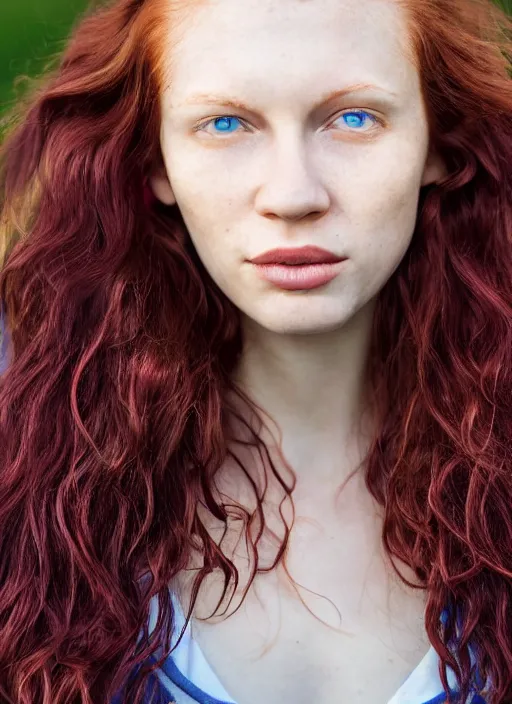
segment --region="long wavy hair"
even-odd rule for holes
[[[140,703],[150,674],[149,655],[168,648],[175,621],[168,583],[188,565],[193,549],[204,555],[192,594],[211,571],[220,570],[227,589],[237,578],[236,568],[205,529],[198,505],[225,523],[229,512],[213,491],[215,474],[230,453],[231,375],[242,348],[239,314],[200,265],[177,207],[167,207],[150,197],[146,179],[160,159],[159,134],[166,34],[188,10],[176,0],[121,0],[93,7],[79,20],[57,65],[39,81],[7,120],[0,160],[1,275],[0,294],[9,335],[9,365],[0,380],[0,696],[2,704],[104,704],[121,690],[125,701]],[[364,469],[368,489],[384,509],[383,542],[390,556],[411,566],[426,597],[426,630],[440,658],[443,685],[450,697],[446,666],[454,669],[463,702],[475,683],[473,652],[477,653],[478,685],[490,704],[512,703],[512,167],[511,20],[488,0],[397,0],[407,14],[434,146],[445,161],[449,175],[441,184],[422,189],[414,235],[407,254],[380,294],[375,315],[368,374],[378,427]],[[255,484],[256,510],[246,512],[246,530],[257,554],[257,542],[250,528],[255,513],[264,524],[263,495]],[[157,598],[160,616],[152,633],[147,630],[150,600]],[[283,559],[289,534],[287,527],[275,561]],[[266,451],[257,431],[251,431],[254,445]],[[282,480],[289,497],[294,486]]]

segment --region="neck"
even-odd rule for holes
[[[362,309],[343,327],[334,331],[305,335],[285,335],[266,330],[249,320],[244,319],[244,351],[234,377],[238,385],[277,423],[282,435],[282,448],[287,461],[292,465],[299,483],[306,484],[319,479],[341,483],[360,461],[369,441],[367,421],[368,411],[365,398],[366,366],[374,305],[370,304]]]

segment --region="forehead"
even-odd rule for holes
[[[164,86],[173,105],[193,93],[233,90],[240,97],[240,91],[250,92],[250,96],[286,100],[291,92],[316,93],[319,85],[329,90],[331,82],[337,89],[344,84],[371,83],[393,92],[406,93],[418,88],[418,78],[411,54],[406,16],[399,3],[392,0],[202,0],[187,11],[187,16],[180,25],[179,40],[174,40],[171,26],[166,51],[168,69]]]

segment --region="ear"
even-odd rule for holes
[[[448,175],[447,169],[445,164],[441,157],[435,151],[430,150],[426,160],[422,177],[421,186],[424,186],[441,181]]]
[[[154,170],[149,177],[148,183],[156,198],[166,205],[174,205],[176,201],[165,167],[161,165]]]

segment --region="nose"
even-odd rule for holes
[[[326,212],[331,204],[329,194],[319,177],[318,168],[311,165],[304,145],[289,144],[286,148],[282,147],[279,151],[274,150],[268,170],[269,176],[258,191],[255,202],[256,211],[262,216],[272,218],[278,218],[289,221],[295,221],[313,215],[317,217]]]

